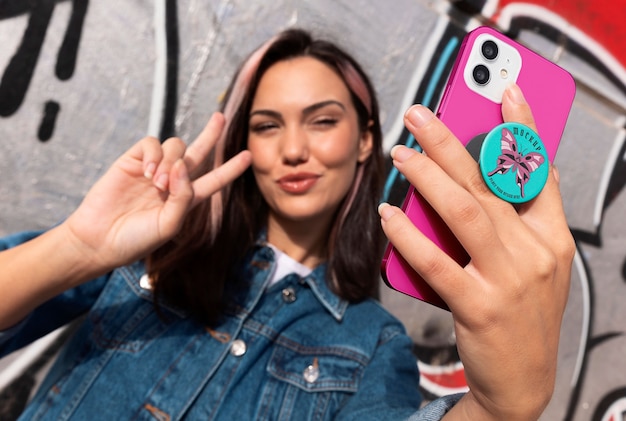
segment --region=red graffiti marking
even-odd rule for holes
[[[596,0],[592,2],[579,0],[574,1],[568,0],[527,0],[523,2],[518,2],[511,0],[499,1],[493,16],[494,20],[498,21],[499,17],[506,8],[511,6],[523,10],[524,6],[535,6],[543,9],[562,19],[579,31],[585,34],[605,49],[620,63],[622,67],[626,69],[626,25],[623,24],[626,1],[622,0]],[[545,20],[549,22],[549,17]]]

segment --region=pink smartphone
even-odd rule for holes
[[[501,100],[504,89],[512,82],[517,83],[531,107],[536,121],[537,130],[544,144],[549,161],[553,162],[575,95],[575,84],[571,75],[560,67],[493,29],[489,27],[480,27],[467,34],[461,46],[437,111],[438,116],[477,159],[481,141],[490,130],[503,122],[501,112]],[[414,188],[410,187],[403,202],[402,209],[416,226],[437,245],[463,266],[469,262],[469,256],[436,212]],[[389,243],[382,260],[381,271],[383,279],[390,288],[445,309],[449,308],[423,278],[419,276]]]

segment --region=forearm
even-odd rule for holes
[[[101,268],[93,264],[92,259],[88,259],[86,253],[80,249],[64,225],[59,225],[32,240],[10,249],[0,252],[0,295],[2,302],[0,309],[0,330],[5,330],[16,324],[30,313],[36,307],[66,290],[76,286],[105,272],[107,268]]]

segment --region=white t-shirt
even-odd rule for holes
[[[294,273],[302,277],[309,275],[312,271],[311,269],[292,258],[271,244],[268,245],[276,252],[276,264],[275,269],[270,278],[268,287],[280,280],[285,276],[291,273]]]

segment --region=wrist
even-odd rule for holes
[[[67,270],[67,280],[71,285],[69,286],[75,286],[87,280],[92,279],[110,270],[109,265],[102,258],[104,254],[97,251],[93,246],[84,241],[73,229],[71,225],[71,221],[68,220],[53,229],[57,233],[50,233],[58,236],[58,243],[63,245],[60,258],[57,258]]]
[[[499,421],[503,420],[512,421],[522,421],[537,420],[540,416],[549,402],[549,398],[544,398],[540,396],[536,396],[531,400],[517,399],[509,405],[505,406],[492,401],[485,397],[480,399],[470,391],[463,396],[459,401],[446,415],[442,420],[451,421],[471,421],[475,420],[488,421]]]

